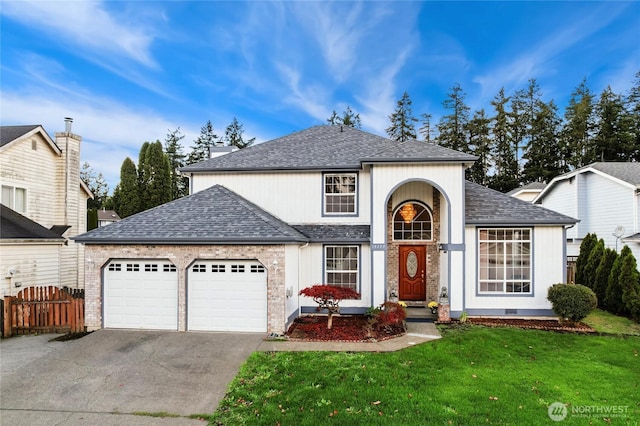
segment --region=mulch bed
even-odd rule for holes
[[[514,327],[528,329],[535,329],[555,331],[564,331],[573,332],[592,333],[597,332],[593,328],[586,324],[581,322],[573,323],[561,323],[557,320],[520,319],[515,318],[511,319],[487,318],[469,318],[466,322],[477,325],[481,325],[491,327]]]
[[[288,340],[309,341],[333,341],[356,342],[374,342],[381,341],[400,336],[406,333],[405,325],[383,326],[370,323],[368,317],[363,315],[343,316],[333,316],[332,329],[327,329],[327,316],[310,315],[296,318],[285,335],[290,339]]]

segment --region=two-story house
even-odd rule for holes
[[[595,233],[599,239],[603,239],[608,248],[620,250],[624,244],[628,245],[636,259],[640,259],[640,162],[597,162],[554,178],[533,201],[543,207],[580,219],[579,223],[567,230],[567,255],[575,259],[579,254],[581,241],[589,233]]]
[[[81,137],[71,132],[71,119],[67,119],[65,131],[56,134],[53,140],[41,125],[9,126],[0,126],[0,176],[3,228],[0,232],[0,296],[15,295],[22,287],[48,285],[82,288],[84,284],[84,247],[68,238],[86,232],[86,211],[87,199],[93,195],[79,176]]]
[[[316,312],[316,303],[298,294],[301,289],[319,283],[349,287],[361,293],[361,299],[341,302],[342,313],[359,313],[390,299],[422,304],[440,300],[454,318],[465,312],[470,315],[523,316],[553,315],[546,297],[548,287],[565,279],[565,228],[575,224],[575,219],[466,181],[464,172],[477,159],[473,156],[415,140],[401,143],[348,127],[318,126],[182,168],[182,173],[189,176],[192,195],[170,202],[75,238],[86,245],[86,324],[93,329],[102,327],[283,333],[294,318],[305,312]]]

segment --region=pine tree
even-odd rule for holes
[[[534,116],[531,123],[531,127],[527,149],[524,155],[526,162],[523,169],[522,180],[523,183],[538,182],[548,182],[552,179],[560,174],[563,170],[557,154],[560,148],[558,144],[558,135],[561,121],[557,114],[557,108],[552,100],[547,105],[546,103],[539,101],[538,105],[533,111]]]
[[[598,299],[598,303],[602,308],[606,308],[606,292],[608,285],[608,279],[614,263],[618,256],[617,252],[613,249],[605,248],[599,265],[596,270],[594,282],[594,291]]]
[[[120,178],[120,183],[116,189],[118,192],[118,205],[115,210],[122,219],[140,211],[139,187],[138,176],[135,164],[128,156],[124,161],[121,167]]]
[[[473,154],[479,158],[471,168],[467,170],[469,180],[484,186],[489,185],[489,179],[488,174],[490,166],[491,145],[489,124],[491,120],[485,116],[484,108],[474,114],[474,117],[468,122],[467,127],[469,144],[469,148]]]
[[[630,127],[633,133],[634,149],[631,155],[634,160],[640,162],[640,69],[635,75],[635,80],[630,90],[626,100],[627,107],[630,123]]]
[[[419,129],[419,133],[422,135],[425,142],[430,143],[432,142],[432,134],[433,130],[431,125],[431,121],[432,115],[427,113],[421,114],[422,121],[422,125]]]
[[[598,240],[595,234],[588,233],[584,238],[580,246],[579,255],[576,261],[576,266],[575,283],[585,285],[587,281],[585,277],[585,268],[590,254],[592,250],[595,246]]]
[[[182,197],[186,195],[188,191],[187,190],[188,181],[186,177],[180,175],[179,169],[185,165],[184,163],[186,156],[183,152],[183,148],[180,142],[184,137],[180,132],[179,126],[176,130],[168,132],[165,139],[165,152],[169,161],[171,188],[171,201]]]
[[[332,112],[332,114],[327,120],[328,124],[333,126],[342,124],[341,123],[341,118],[334,109]]]
[[[492,130],[493,140],[492,155],[494,159],[494,173],[489,182],[489,186],[497,191],[506,192],[518,187],[518,165],[516,155],[510,140],[509,131],[509,117],[505,107],[511,98],[505,97],[504,88],[501,88],[497,96],[490,102],[495,110],[495,115],[492,120]]]
[[[624,257],[632,254],[628,246],[625,245],[622,249],[620,254],[614,262],[608,279],[608,283],[605,295],[605,306],[608,311],[615,314],[621,314],[626,310],[622,300],[623,288],[621,285],[619,278],[621,274],[622,261]]]
[[[255,139],[256,138],[252,138],[245,141],[243,137],[244,130],[243,129],[243,125],[239,123],[236,117],[234,117],[231,124],[226,127],[224,140],[226,141],[227,145],[236,147],[240,149],[246,148],[254,143]]]
[[[412,102],[407,92],[405,91],[401,99],[397,101],[396,109],[389,117],[391,124],[386,130],[386,132],[390,139],[400,142],[404,142],[411,139],[416,139],[415,122],[419,121],[412,115]]]
[[[438,132],[437,144],[461,152],[470,153],[469,142],[467,136],[467,128],[469,121],[469,114],[470,108],[464,103],[466,94],[457,82],[450,90],[448,97],[442,104],[445,109],[449,111],[449,114],[443,116],[437,126]]]
[[[594,290],[595,288],[595,279],[597,267],[598,267],[604,254],[604,249],[605,247],[603,239],[600,239],[596,244],[589,254],[587,262],[584,269],[584,277],[583,277],[585,281],[584,285]]]
[[[564,116],[564,123],[561,132],[562,145],[563,149],[561,157],[567,158],[567,165],[573,169],[582,167],[595,161],[595,153],[593,143],[593,134],[595,126],[594,117],[593,97],[587,84],[587,80],[585,78],[581,83],[574,91],[566,108]]]
[[[345,110],[341,119],[341,123],[345,126],[354,128],[361,129],[362,125],[361,124],[361,120],[359,114],[354,112],[348,105]]]
[[[191,153],[189,153],[187,160],[187,164],[193,164],[208,159],[209,155],[209,149],[214,146],[219,141],[219,137],[215,134],[213,126],[210,120],[208,120],[205,126],[201,127],[201,131],[199,136],[194,142]]]
[[[602,161],[630,161],[635,154],[634,136],[631,119],[625,108],[625,106],[621,96],[613,93],[611,87],[607,87],[601,95],[600,100],[596,107],[597,117],[597,129],[594,142],[597,160]]]

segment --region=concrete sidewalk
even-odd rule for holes
[[[312,342],[284,340],[280,341],[276,340],[266,340],[261,343],[257,350],[265,352],[282,351],[323,351],[346,352],[388,352],[395,351],[437,339],[442,337],[433,322],[407,322],[407,333],[403,336],[379,342],[332,342],[334,341]]]

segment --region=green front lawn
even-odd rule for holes
[[[443,339],[392,353],[350,353],[302,352],[253,353],[230,386],[228,394],[210,419],[212,424],[236,425],[245,424],[316,425],[320,424],[407,425],[446,424],[461,425],[496,424],[526,425],[573,424],[600,424],[609,417],[613,424],[637,424],[640,418],[640,338],[573,334],[505,328],[486,328],[479,326],[443,329]],[[625,417],[614,417],[605,414],[587,418],[572,414],[572,406],[581,408],[584,416],[585,407],[614,407]],[[547,414],[548,406],[557,401],[569,404],[567,419],[559,423],[552,422]]]
[[[596,309],[583,320],[583,322],[589,325],[597,331],[601,333],[615,334],[640,336],[640,325],[627,318],[618,316],[602,310]]]

